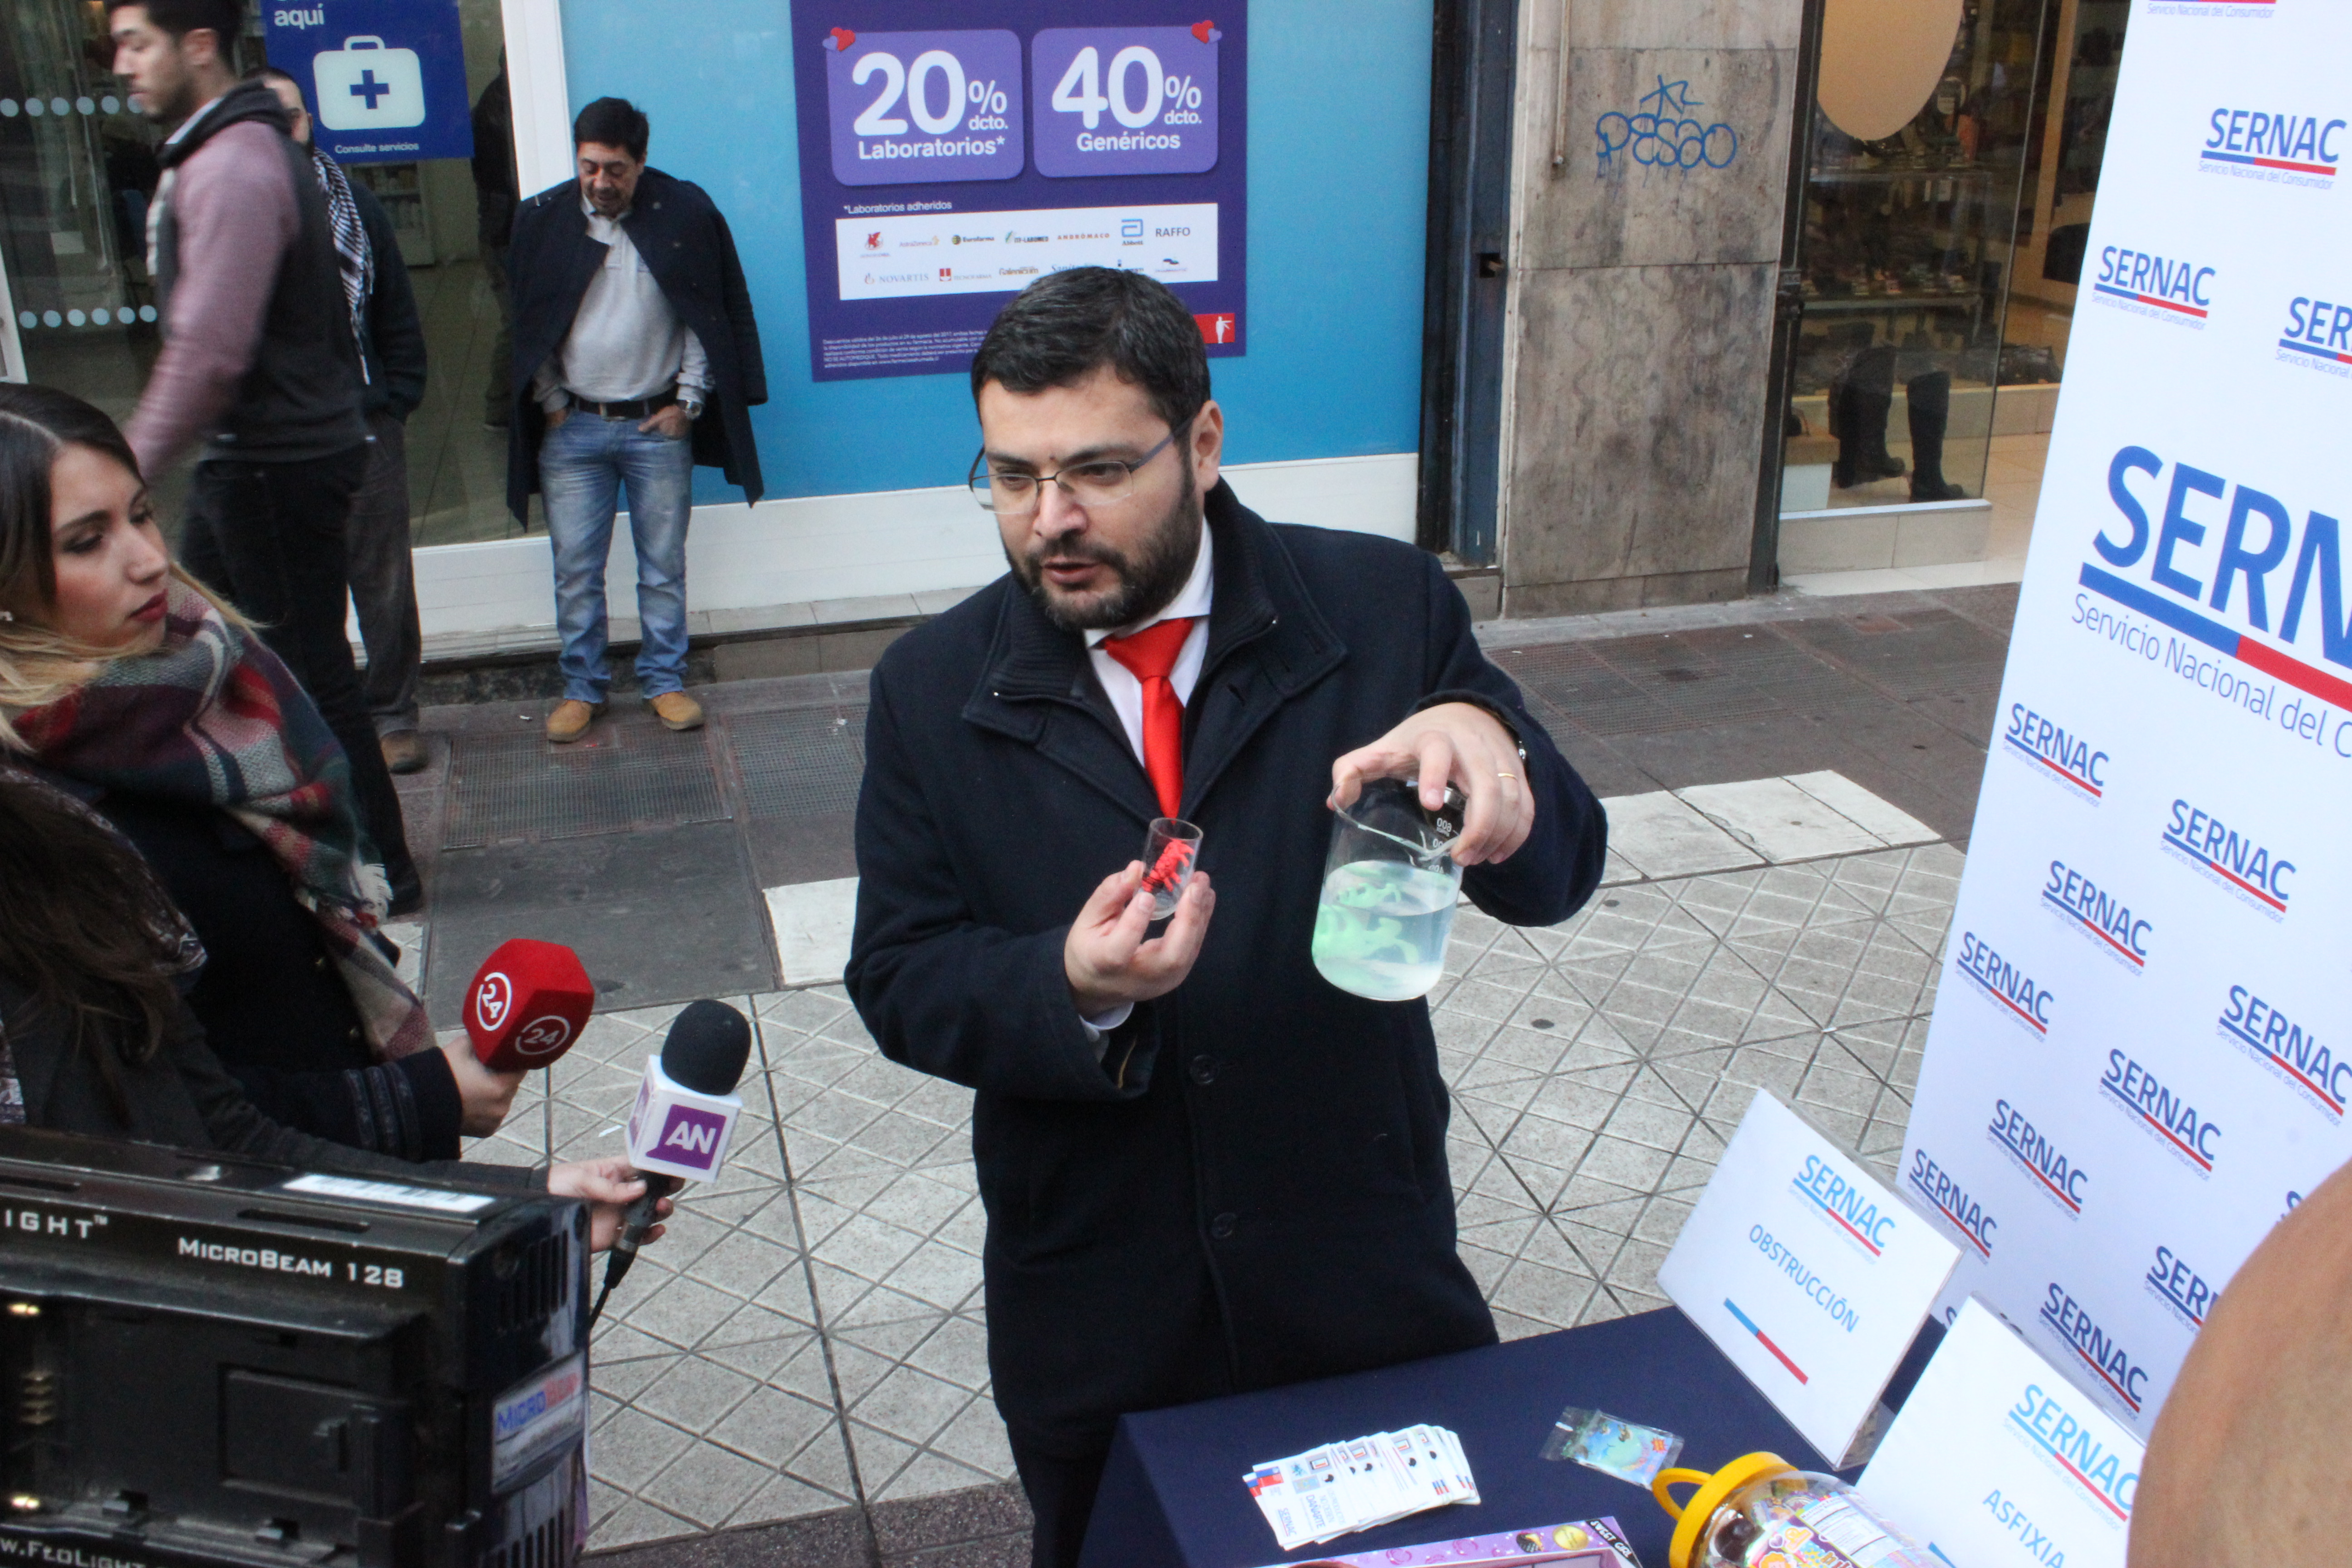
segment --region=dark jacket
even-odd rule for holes
[[[206,1046],[201,1027],[184,1013],[155,1058],[136,1067],[120,1066],[125,1104],[119,1111],[90,1054],[74,1047],[51,1014],[34,1008],[24,986],[0,975],[0,1033],[20,1083],[27,1124],[37,1128],[239,1155],[321,1172],[407,1179],[422,1175],[496,1190],[543,1190],[545,1173],[528,1168],[449,1162],[421,1166],[320,1141],[278,1124],[257,1110]]]
[[[235,88],[180,141],[158,149],[158,162],[166,172],[183,171],[182,181],[197,178],[194,166],[215,139],[234,126],[253,122],[270,126],[299,213],[299,232],[281,256],[249,367],[214,429],[205,457],[262,461],[300,461],[353,448],[366,438],[360,410],[361,373],[325,199],[310,165],[309,153],[286,134],[287,116],[272,88],[257,81]],[[172,300],[181,278],[180,223],[173,199],[166,198],[157,223],[155,296],[167,343],[174,333],[195,329],[174,315]],[[257,268],[264,258],[247,254],[233,264]]]
[[[91,805],[135,846],[205,948],[207,961],[186,997],[214,1054],[264,1115],[286,1126],[341,1144],[406,1161],[453,1160],[458,1155],[462,1102],[448,1064],[438,1050],[419,1052],[389,1064],[375,1064],[348,990],[334,966],[318,924],[296,901],[287,874],[263,844],[225,813],[207,805],[122,795],[42,771],[40,776]]]
[[[1199,961],[1184,984],[1113,1032],[1099,1060],[1076,1014],[1062,965],[1067,926],[1102,878],[1136,857],[1159,805],[1075,634],[1056,630],[1007,578],[893,644],[873,674],[856,842],[861,880],[847,986],[865,1023],[889,1058],[977,1089],[972,1150],[989,1224],[983,1258],[994,1392],[1006,1419],[1030,1441],[1079,1450],[1107,1442],[1117,1414],[1192,1396],[1204,1315],[1232,1388],[1260,1388],[1492,1342],[1496,1331],[1476,1283],[1458,1258],[1444,1138],[1450,1110],[1424,1002],[1382,1005],[1339,993],[1314,970],[1308,952],[1329,834],[1329,763],[1432,702],[1471,694],[1509,716],[1525,746],[1538,815],[1532,837],[1507,863],[1471,868],[1464,887],[1479,910],[1513,924],[1557,923],[1588,899],[1601,875],[1606,825],[1596,802],[1475,642],[1465,605],[1432,556],[1361,534],[1265,525],[1221,483],[1206,500],[1214,542],[1214,603],[1203,669],[1184,718],[1183,816],[1203,829],[1200,868],[1215,879],[1218,904]]]
[[[508,77],[504,67],[484,89],[471,109],[472,141],[471,171],[477,196],[478,239],[485,250],[498,251],[509,244],[518,201],[519,183],[515,173],[510,95]]]
[[[713,384],[707,405],[693,428],[692,447],[696,464],[717,467],[755,503],[764,492],[748,409],[768,401],[764,364],[748,287],[726,219],[700,187],[648,167],[643,172],[624,228],[680,319],[696,332],[709,358]],[[546,416],[530,394],[532,376],[563,342],[606,249],[589,237],[578,184],[568,181],[527,199],[515,216],[509,262],[513,305],[509,502],[515,518],[525,518],[529,495],[539,487],[537,455]]]
[[[403,422],[423,403],[427,375],[426,347],[411,280],[400,250],[396,231],[380,199],[362,181],[350,179],[352,194],[373,257],[374,285],[367,306],[367,331],[362,345],[368,375],[362,404],[368,414],[382,412]]]

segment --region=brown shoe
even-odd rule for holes
[[[380,737],[380,744],[385,764],[390,773],[398,775],[415,774],[427,766],[427,759],[418,734],[414,731],[395,732]]]
[[[595,719],[605,710],[606,704],[599,702],[593,704],[575,700],[565,700],[558,704],[546,721],[546,736],[551,742],[565,743],[575,742],[586,733]]]
[[[681,691],[663,694],[651,700],[651,707],[665,727],[673,731],[686,731],[700,728],[705,722],[704,711],[695,700]]]

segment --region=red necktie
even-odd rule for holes
[[[1158,795],[1163,816],[1173,818],[1180,814],[1182,774],[1181,744],[1182,706],[1169,677],[1194,623],[1192,617],[1166,619],[1129,637],[1105,639],[1101,648],[1135,676],[1141,685],[1143,752],[1146,769]]]

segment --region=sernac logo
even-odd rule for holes
[[[1874,1259],[1881,1256],[1898,1230],[1896,1216],[1881,1209],[1868,1190],[1852,1182],[1819,1156],[1807,1155],[1800,1171],[1792,1178],[1792,1189],[1816,1209],[1837,1233]]]
[[[2046,1287],[2045,1300],[2039,1314],[2041,1321],[2109,1392],[2136,1415],[2141,1411],[2146,1396],[2147,1369],[2112,1333],[2101,1326],[2062,1284],[2053,1279]]]
[[[2352,378],[2352,303],[2341,303],[2314,295],[2299,295],[2291,300],[2274,357],[2279,361],[2341,378]]]
[[[2006,1016],[2038,1037],[2046,1037],[2051,1023],[2052,993],[2034,980],[2021,966],[1998,952],[1972,931],[1966,931],[1953,961],[1959,973],[1973,983],[1979,993],[2002,1008]]]
[[[2176,798],[2160,840],[2165,850],[2274,921],[2288,911],[2297,864],[2243,831],[2187,800]]]
[[[2210,1176],[2219,1157],[2222,1129],[2200,1110],[2183,1089],[2158,1079],[2154,1072],[2119,1048],[2112,1048],[2100,1085],[2107,1099],[2200,1174]]]
[[[2347,124],[2342,118],[2225,106],[2213,109],[2200,155],[2200,167],[2204,172],[2276,184],[2324,189],[2333,188]]]
[[[2008,1415],[2012,1429],[2087,1493],[2088,1499],[2116,1521],[2127,1523],[2134,1505],[2138,1474],[2125,1468],[2133,1461],[2100,1441],[2084,1422],[2069,1411],[2067,1396],[2048,1392],[2037,1384],[2028,1384]]]
[[[2020,1109],[2005,1099],[1997,1100],[1988,1135],[2070,1215],[2079,1215],[2089,1193],[2090,1176],[2054,1140],[2036,1127]]]
[[[2169,679],[2179,679],[2337,759],[2352,755],[2352,594],[2348,595],[2341,502],[2307,505],[2290,489],[2243,482],[2136,444],[2119,447],[2108,467],[2108,493],[2116,511],[2090,539],[2070,619],[2074,626]]]
[[[2146,970],[2154,925],[2121,894],[2060,859],[2052,859],[2041,895],[2043,905],[2135,973]]]
[[[2096,802],[2104,797],[2110,754],[2089,739],[2079,727],[2071,727],[2019,701],[2012,702],[2002,739],[2005,753],[2033,765],[2038,774],[2066,784],[2076,798]]]
[[[1968,1192],[1954,1175],[1938,1164],[1924,1146],[1916,1151],[1906,1178],[1916,1193],[1952,1226],[1985,1258],[1990,1259],[1999,1223],[1979,1198]]]
[[[2192,1330],[2201,1329],[2219,1291],[2168,1246],[2158,1245],[2144,1282],[2149,1292]]]
[[[2214,305],[2219,269],[2196,260],[2112,245],[2103,247],[2094,282],[2094,301],[2131,313],[2202,331]]]
[[[2218,1033],[2242,1048],[2296,1090],[2299,1098],[2318,1108],[2333,1122],[2340,1123],[2352,1095],[2352,1058],[2336,1058],[2313,1029],[2246,985],[2232,985],[2217,1023]]]

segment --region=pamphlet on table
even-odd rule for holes
[[[1243,1479],[1285,1552],[1392,1521],[1426,1510],[1481,1500],[1458,1437],[1445,1427],[1417,1426],[1318,1447],[1290,1457],[1256,1465]]]

